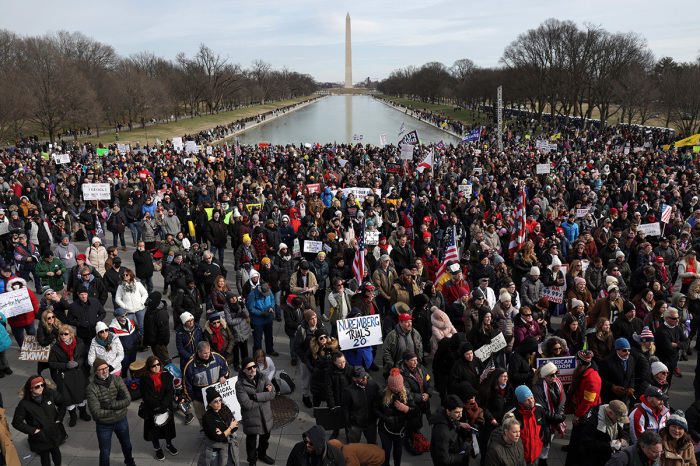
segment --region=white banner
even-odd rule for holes
[[[380,146],[386,146],[388,143],[387,134],[381,134],[380,137]]]
[[[353,187],[349,188],[345,188],[343,192],[347,195],[351,192],[359,202],[363,203],[368,195],[373,194],[377,197],[381,197],[381,189],[377,189],[373,192],[371,188],[362,188]]]
[[[483,346],[474,352],[474,355],[482,361],[487,360],[493,353],[497,352],[506,347],[506,342],[503,333],[500,333],[492,339],[490,343]]]
[[[130,145],[128,144],[117,143],[118,152],[121,154],[125,154],[129,152]]]
[[[465,193],[466,196],[470,196],[472,193],[473,186],[470,184],[466,184],[468,185],[459,185],[458,188],[458,192],[462,192]]]
[[[185,144],[185,152],[189,154],[198,152],[197,151],[197,146],[195,142],[193,141],[186,141]]]
[[[20,288],[22,289],[7,292],[0,294],[0,312],[8,319],[15,316],[30,312],[34,312],[34,308],[31,301],[27,288]]]
[[[65,164],[70,163],[71,159],[70,154],[60,154],[59,157],[58,163],[61,164]]]
[[[323,242],[319,241],[314,241],[306,240],[304,241],[303,252],[306,253],[318,253],[322,251]]]
[[[403,160],[412,160],[413,158],[413,154],[414,146],[410,144],[405,144],[401,145],[401,153],[400,158]]]
[[[365,234],[365,244],[369,246],[374,245],[378,245],[379,239],[379,231],[367,231],[366,229]]]
[[[639,224],[637,227],[637,231],[641,231],[645,232],[647,236],[661,236],[660,222],[654,222],[656,223],[644,224]]]
[[[557,367],[558,377],[563,384],[571,383],[573,374],[577,364],[575,356],[570,356],[566,357],[544,358],[536,358],[536,367],[538,368],[544,364],[551,362]]]
[[[83,198],[85,201],[92,200],[108,200],[111,198],[110,191],[110,183],[87,183],[82,185]]]
[[[232,412],[236,420],[242,421],[240,405],[237,399],[235,391],[235,385],[239,376],[235,376],[227,380],[224,384],[218,383],[202,388],[202,392],[205,410],[208,404],[206,397],[206,389],[210,387],[215,387],[218,392],[221,396],[223,401],[229,408]]]
[[[576,214],[578,218],[583,217],[589,213],[591,209],[587,208],[583,208],[585,209],[576,209]]]
[[[548,163],[544,164],[537,164],[536,169],[536,174],[549,174],[551,171],[551,165]]]
[[[172,145],[176,152],[179,152],[183,150],[184,144],[183,146],[183,141],[181,137],[176,137],[172,139]]]
[[[358,348],[382,344],[381,325],[380,318],[377,314],[347,319],[337,320],[337,328],[339,345],[342,350],[348,350],[354,348]]]

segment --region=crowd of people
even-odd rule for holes
[[[478,457],[487,466],[546,465],[554,437],[570,433],[566,464],[696,464],[694,444],[700,439],[700,405],[673,406],[673,380],[684,376],[678,362],[693,356],[693,341],[700,326],[700,212],[697,163],[686,148],[663,148],[674,140],[668,131],[629,126],[602,127],[594,122],[548,121],[552,134],[539,137],[558,148],[549,152],[536,151],[528,117],[516,115],[502,154],[494,149],[493,128],[483,124],[479,143],[415,148],[416,156],[401,171],[386,168],[402,164],[396,146],[328,145],[215,148],[210,156],[176,154],[170,140],[144,151],[120,154],[111,146],[106,156],[67,143],[72,162],[63,164],[18,150],[0,155],[0,293],[25,289],[34,310],[6,318],[17,346],[30,334],[51,353],[21,385],[21,398],[11,422],[45,464],[61,464],[60,446],[78,422],[95,422],[101,464],[109,464],[112,433],[119,440],[126,464],[135,464],[126,413],[138,386],[145,441],[152,443],[156,460],[177,454],[175,416],[181,412],[185,424],[197,420],[204,438],[199,465],[238,463],[239,439],[244,436],[247,463],[275,464],[268,452],[273,425],[272,402],[295,383],[277,368],[285,356],[296,367],[304,408],[327,408],[333,416],[307,430],[287,459],[287,465],[326,464],[400,465],[404,452],[430,454],[435,465],[463,465]],[[379,315],[382,345],[339,347],[338,320]],[[5,353],[13,340],[0,328],[0,377],[14,375]],[[233,377],[240,412],[231,411],[218,387]],[[86,201],[83,188],[92,183],[108,183],[103,199]],[[435,166],[419,173],[414,168],[432,148]],[[19,464],[9,442],[2,452],[7,464]],[[122,264],[128,242],[132,248],[133,270]],[[282,327],[290,345],[274,338],[276,327]],[[144,364],[137,354],[151,352]],[[549,173],[536,172],[545,163]]]

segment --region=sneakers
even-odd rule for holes
[[[323,315],[322,313],[321,318],[324,322],[329,322],[329,318],[324,314]]]
[[[162,448],[159,448],[155,450],[155,455],[156,459],[160,461],[164,461],[165,460],[165,456],[163,451]]]
[[[677,377],[682,378],[682,373],[681,373],[679,368],[675,368],[673,372],[673,375]]]
[[[173,445],[167,445],[166,443],[166,448],[169,452],[171,455],[176,456],[179,452],[175,446]]]
[[[267,455],[262,456],[257,459],[269,465],[271,465],[275,464],[275,460],[269,456]]]
[[[309,396],[303,396],[302,399],[303,403],[305,407],[311,409],[313,406],[311,399]]]
[[[268,352],[267,354],[274,357],[278,357],[279,355],[279,353],[275,351],[271,351],[273,352]]]
[[[128,250],[126,246],[123,246],[122,249],[123,251],[127,251]]]
[[[195,416],[191,413],[189,411],[186,415],[186,418],[184,424],[187,425],[188,425],[194,420]]]

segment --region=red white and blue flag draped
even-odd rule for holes
[[[672,208],[670,205],[664,204],[662,206],[661,222],[668,224],[671,218]]]
[[[449,233],[448,237],[444,256],[436,273],[436,284],[440,282],[440,278],[447,272],[446,267],[447,262],[451,261],[459,263],[459,259],[458,252],[456,245],[456,229],[454,225],[453,225]]]
[[[238,139],[236,139],[235,149],[234,149],[236,157],[240,157],[242,153],[240,145]]]
[[[509,246],[509,257],[513,258],[516,252],[519,251],[525,242],[527,237],[526,223],[526,197],[524,189],[521,189],[518,198],[516,209],[511,219],[511,229],[512,227],[511,240]]]
[[[441,140],[438,144],[437,142],[436,148],[441,150],[445,150],[445,146],[443,141]]]
[[[352,267],[352,268],[359,287],[363,283],[364,273],[364,260],[365,238],[365,220],[363,217],[361,231],[359,236],[357,239],[357,245]]]

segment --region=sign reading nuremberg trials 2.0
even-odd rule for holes
[[[42,347],[36,340],[36,336],[32,335],[25,335],[24,340],[19,357],[19,361],[27,361],[48,362],[51,346]]]
[[[29,312],[34,312],[34,308],[31,301],[27,288],[20,288],[22,289],[7,292],[0,294],[0,311],[7,319]]]
[[[83,198],[85,201],[92,200],[108,200],[111,198],[110,193],[110,183],[87,183],[82,185]]]
[[[346,350],[370,346],[377,345],[382,343],[381,326],[380,317],[377,315],[370,315],[347,319],[337,320],[337,328],[339,345],[342,350]]]
[[[207,408],[206,393],[206,389],[213,386],[221,396],[223,401],[229,408],[232,412],[236,420],[241,421],[241,409],[235,393],[235,386],[238,376],[236,376],[226,380],[225,384],[218,383],[202,388],[202,393],[205,409]]]

